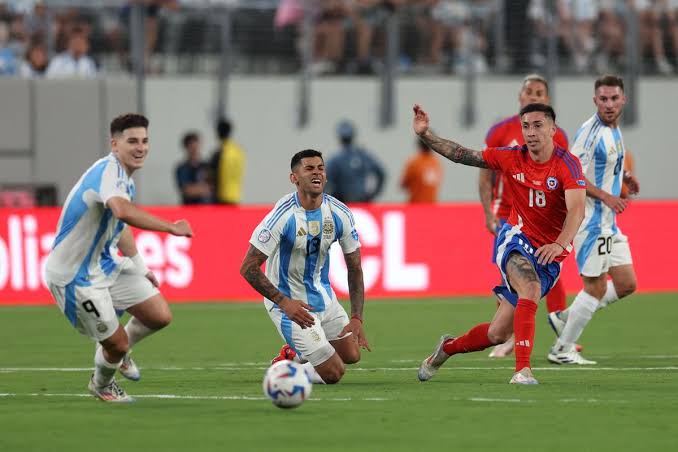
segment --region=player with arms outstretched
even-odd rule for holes
[[[149,150],[147,127],[149,122],[143,115],[125,114],[114,119],[110,125],[111,141],[111,153],[93,164],[83,175],[68,195],[60,216],[55,241],[46,263],[46,282],[53,297],[71,324],[83,334],[99,343],[94,356],[95,370],[89,382],[89,391],[96,397],[107,402],[130,402],[135,401],[115,382],[114,375],[118,369],[128,379],[139,380],[141,374],[128,353],[132,345],[171,323],[171,313],[165,300],[158,290],[158,281],[139,256],[129,225],[142,229],[164,232],[179,236],[192,237],[191,227],[184,219],[171,224],[134,206],[135,186],[131,174],[142,168]],[[120,325],[116,311],[126,311],[133,316],[124,328]]]
[[[551,363],[589,365],[596,363],[582,357],[573,346],[596,311],[634,292],[637,284],[628,239],[620,230],[616,223],[616,216],[625,210],[628,202],[623,196],[622,185],[628,186],[628,194],[636,194],[639,190],[638,180],[629,172],[625,171],[626,152],[619,124],[619,120],[626,102],[623,80],[615,75],[604,75],[595,81],[593,101],[597,109],[596,113],[581,126],[576,135],[572,152],[580,158],[587,183],[587,192],[585,218],[574,241],[578,269],[583,281],[583,289],[577,295],[570,308],[563,312],[550,314],[549,319],[554,330],[559,337],[548,355],[548,359]]]
[[[264,303],[270,317],[286,344],[287,358],[293,358],[301,362],[315,383],[337,384],[345,372],[345,364],[357,363],[361,358],[360,347],[370,349],[363,331],[364,286],[359,243],[352,213],[347,206],[324,192],[327,177],[321,152],[309,149],[297,153],[292,157],[290,180],[296,187],[296,191],[281,198],[253,232],[248,251],[242,264],[240,272],[250,285],[264,297]],[[339,303],[329,281],[329,250],[334,241],[339,241],[346,262],[351,309],[350,319]],[[261,264],[267,262],[265,275],[261,269]]]
[[[479,169],[479,195],[484,210],[487,228],[496,238],[499,231],[510,215],[512,204],[511,192],[508,186],[507,176],[499,171],[483,168]],[[485,138],[485,147],[504,147],[521,146],[525,144],[520,117],[516,114],[500,121],[490,128]],[[546,79],[537,74],[531,74],[524,77],[518,99],[520,109],[531,103],[539,103],[550,105],[549,88]],[[567,309],[565,289],[560,278],[546,297],[546,305],[549,313]],[[495,358],[502,358],[512,353],[514,345],[513,336],[504,343],[496,346],[488,356]],[[553,139],[556,146],[568,150],[568,141],[566,133],[558,126]],[[495,255],[492,262],[495,263]]]
[[[566,150],[555,146],[552,139],[556,132],[555,113],[551,107],[543,104],[530,104],[521,109],[520,115],[525,145],[501,148],[488,148],[481,152],[466,148],[455,142],[438,137],[430,131],[428,114],[415,104],[413,125],[414,131],[435,151],[454,162],[470,166],[498,170],[507,175],[514,198],[512,211],[507,222],[499,232],[497,242],[497,263],[505,284],[495,287],[494,291],[500,303],[492,322],[477,325],[460,337],[444,335],[432,354],[423,361],[419,369],[418,378],[422,381],[430,380],[447,359],[454,354],[484,350],[490,346],[504,342],[515,332],[515,372],[509,383],[516,384],[538,384],[531,371],[530,358],[534,342],[535,318],[538,301],[548,293],[558,279],[562,262],[572,250],[570,243],[574,237],[584,216],[585,192],[586,185],[578,159]]]

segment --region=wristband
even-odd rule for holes
[[[149,270],[139,253],[136,254],[136,255],[130,258],[131,260],[134,264],[138,272],[145,276],[145,275],[149,273]]]
[[[552,242],[560,246],[563,250],[564,251],[566,251],[566,247],[563,246],[563,245],[556,241]]]
[[[361,324],[361,325],[363,324],[363,320],[357,315],[352,315],[351,318],[351,320],[355,319],[359,321]]]

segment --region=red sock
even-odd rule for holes
[[[525,367],[530,368],[530,356],[534,345],[535,327],[535,317],[537,309],[537,303],[531,300],[519,298],[515,311],[514,316],[515,351],[516,365],[516,372]]]
[[[559,279],[553,287],[549,292],[546,297],[547,310],[550,313],[558,311],[563,311],[567,309],[566,296],[564,285],[562,283],[562,279]]]
[[[442,350],[449,355],[479,351],[483,350],[493,345],[488,338],[488,332],[490,323],[484,323],[475,326],[462,336],[456,338],[445,343]]]

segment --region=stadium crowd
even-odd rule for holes
[[[597,73],[622,70],[627,60],[626,40],[628,12],[636,14],[644,74],[674,75],[678,53],[678,0],[522,0],[509,2],[493,0],[311,0],[313,52],[312,71],[317,74],[372,74],[380,72],[387,36],[385,24],[392,15],[397,16],[399,35],[399,68],[401,72],[462,73],[469,67],[478,72],[542,70],[546,63],[547,38],[552,30],[557,36],[561,71],[576,73]],[[210,13],[210,9],[228,5],[231,17],[231,47],[236,56],[233,70],[244,72],[294,72],[299,69],[304,1],[300,0],[139,0],[145,5],[144,45],[147,72],[161,73],[206,71],[215,66],[221,47],[219,29],[222,15]],[[58,76],[71,75],[92,78],[97,72],[112,73],[130,71],[130,9],[133,2],[51,2],[38,0],[0,1],[0,76],[51,77],[50,61],[59,57]],[[70,47],[72,35],[78,35],[85,60]],[[505,49],[501,55],[496,44],[500,33]]]

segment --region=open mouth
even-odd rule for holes
[[[318,187],[318,188],[322,186],[322,183],[320,178],[313,178],[312,180],[311,178],[311,183],[314,187]]]

